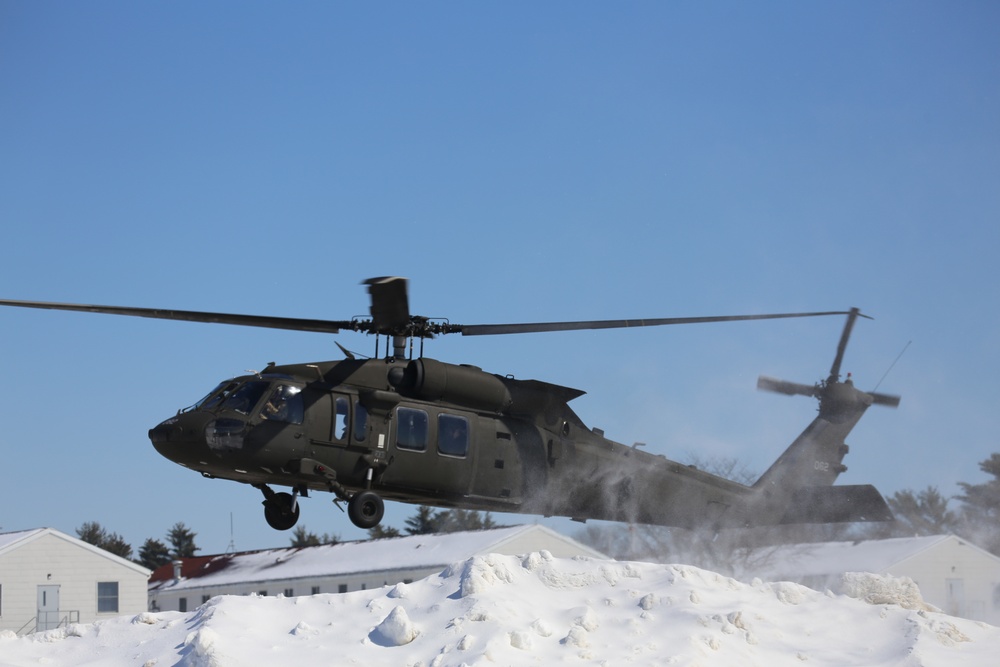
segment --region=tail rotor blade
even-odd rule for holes
[[[900,400],[900,396],[877,393],[871,393],[870,395],[873,400],[873,404],[894,408],[898,407]]]
[[[816,386],[782,380],[766,376],[759,376],[757,384],[757,390],[768,391],[788,395],[801,395],[815,397],[818,395]]]

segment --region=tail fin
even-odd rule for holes
[[[836,356],[827,379],[813,386],[761,377],[757,388],[793,395],[807,395],[820,399],[819,415],[799,436],[753,486],[758,504],[756,511],[763,517],[761,523],[833,522],[871,520],[890,520],[892,515],[880,494],[871,486],[831,487],[835,480],[847,468],[841,463],[848,451],[845,439],[872,403],[895,407],[899,401],[898,397],[868,393],[855,388],[849,374],[845,381],[840,381],[840,369],[849,336],[857,317],[865,317],[856,309],[851,309],[838,345]]]

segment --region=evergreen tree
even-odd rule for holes
[[[484,515],[478,511],[455,508],[438,513],[435,517],[439,532],[452,532],[486,530],[496,526],[488,512]]]
[[[445,533],[476,530],[483,530],[497,527],[489,513],[484,514],[474,510],[455,509],[443,510],[435,513],[430,507],[420,506],[416,514],[405,520],[406,530],[407,535],[414,535],[436,533]]]
[[[163,542],[149,537],[143,544],[139,551],[139,564],[151,570],[154,570],[163,565],[171,562],[171,557],[169,549]]]
[[[400,530],[394,527],[379,524],[368,530],[368,535],[370,540],[399,537],[401,536]]]
[[[316,534],[308,531],[303,524],[294,529],[290,543],[293,548],[300,548],[312,546],[318,546],[321,544],[320,539]]]
[[[980,470],[993,478],[979,484],[959,483],[964,493],[956,498],[963,504],[962,511],[963,535],[985,549],[996,555],[1000,555],[1000,453],[993,453],[990,458],[980,462]]]
[[[126,559],[130,559],[132,555],[132,547],[118,533],[110,533],[97,522],[85,522],[76,531],[79,538],[83,541],[98,547],[108,552]]]
[[[167,535],[167,539],[171,546],[170,557],[174,559],[194,557],[199,548],[195,545],[195,538],[196,534],[185,526],[184,522],[177,522],[170,530]]]
[[[107,536],[106,530],[97,522],[85,522],[75,530],[79,539],[91,545],[98,546],[104,542]]]
[[[431,507],[420,505],[416,514],[410,517],[405,520],[405,530],[408,535],[412,535],[429,534],[439,532],[439,522]]]
[[[916,494],[910,490],[899,491],[886,500],[896,519],[895,534],[902,536],[925,536],[954,533],[959,527],[959,518],[957,514],[948,509],[948,499],[941,495],[936,487],[930,486]]]
[[[320,536],[307,530],[304,525],[297,527],[290,541],[292,547],[298,548],[314,546],[339,544],[340,540],[339,536],[332,534],[324,534]]]

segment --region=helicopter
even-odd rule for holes
[[[0,305],[328,333],[350,331],[376,335],[375,357],[362,358],[337,343],[344,356],[341,360],[277,365],[272,362],[262,371],[222,381],[195,404],[180,410],[147,432],[153,446],[162,456],[209,479],[225,479],[247,484],[262,492],[265,521],[276,530],[290,530],[300,518],[300,500],[315,492],[330,492],[359,529],[373,529],[383,518],[386,500],[441,507],[683,527],[739,528],[797,523],[828,523],[892,520],[892,512],[873,485],[834,486],[848,451],[845,439],[870,405],[898,406],[900,397],[860,390],[839,374],[845,350],[860,310],[628,320],[462,325],[410,314],[407,278],[381,277],[364,281],[370,296],[370,316],[341,321],[0,299]],[[789,395],[804,395],[819,399],[818,415],[753,485],[744,485],[605,437],[602,430],[588,427],[568,404],[586,392],[542,381],[494,374],[472,365],[443,362],[423,355],[424,341],[443,334],[496,335],[828,316],[847,316],[828,377],[811,386],[761,376],[757,388]]]

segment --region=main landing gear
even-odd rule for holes
[[[292,494],[284,492],[275,492],[267,486],[262,484],[254,484],[255,487],[262,491],[265,497],[263,502],[265,519],[270,527],[282,531],[291,529],[298,521],[300,510],[298,503],[299,489],[295,488]]]
[[[254,484],[265,496],[263,503],[265,520],[273,529],[284,531],[296,526],[300,513],[298,502],[299,496],[307,497],[307,490],[295,488],[292,493],[274,491],[265,484]],[[384,515],[384,502],[378,494],[370,490],[365,490],[349,495],[347,512],[350,519],[355,526],[366,530],[378,526]],[[343,499],[338,493],[338,498]]]

